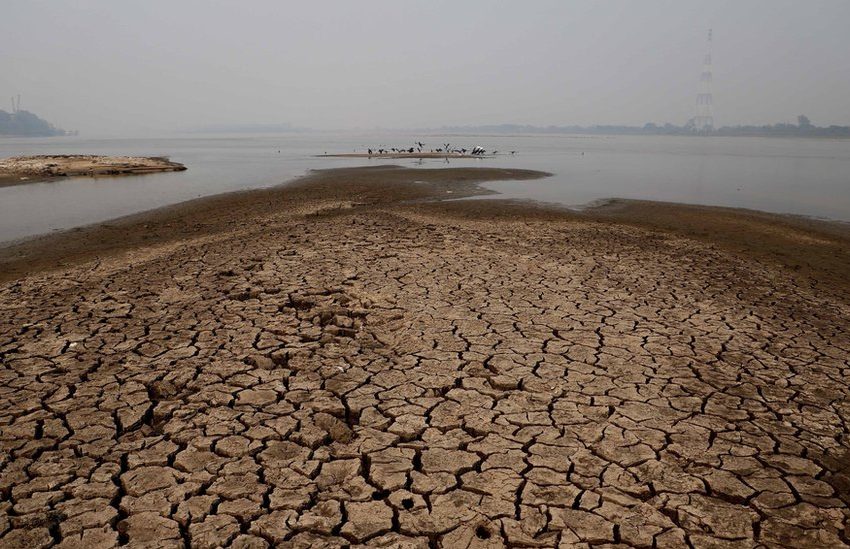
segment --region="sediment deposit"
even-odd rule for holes
[[[139,174],[186,170],[185,166],[162,157],[100,156],[96,155],[38,155],[34,156],[19,156],[0,160],[0,185],[18,184],[60,177],[77,176],[94,176]]]

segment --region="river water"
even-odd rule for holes
[[[275,135],[177,136],[162,138],[92,139],[73,137],[34,139],[0,139],[0,157],[28,154],[88,154],[166,156],[189,167],[187,171],[126,177],[78,178],[0,188],[0,242],[98,222],[191,199],[226,192],[278,185],[318,168],[389,164],[423,168],[446,167],[445,160],[399,160],[316,158],[313,154],[362,151],[369,147],[408,147],[417,139],[434,149],[445,143],[468,148],[477,145],[500,152],[495,158],[450,161],[450,166],[484,166],[537,169],[553,173],[554,177],[533,181],[489,183],[485,185],[508,198],[528,199],[578,207],[601,199],[617,197],[737,207],[850,221],[850,140],[643,136],[499,135],[413,135],[370,133]]]

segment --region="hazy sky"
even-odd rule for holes
[[[3,0],[0,21],[0,108],[10,109],[9,95],[22,94],[22,106],[65,128],[94,133],[156,132],[217,123],[287,123],[318,128],[428,127],[490,123],[567,124],[642,124],[648,121],[682,124],[693,115],[707,27],[714,28],[715,119],[718,125],[794,121],[797,114],[807,114],[815,124],[850,124],[850,0],[565,0],[514,2],[478,1],[235,1],[191,0],[167,1]]]

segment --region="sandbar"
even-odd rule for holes
[[[187,170],[184,165],[162,157],[105,156],[95,155],[37,155],[33,156],[22,156],[0,159],[0,186],[16,185],[55,179],[56,178],[78,176],[90,176],[138,175],[150,173]]]
[[[365,158],[375,159],[379,160],[384,159],[472,159],[493,158],[494,154],[485,154],[475,155],[462,153],[424,152],[387,152],[385,153],[338,153],[313,155],[317,157]]]

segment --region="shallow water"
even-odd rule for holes
[[[439,136],[409,136],[397,134],[314,134],[277,135],[179,136],[164,138],[94,139],[74,137],[35,139],[0,139],[0,157],[27,154],[88,154],[168,156],[187,165],[189,171],[127,177],[81,178],[0,188],[0,242],[92,223],[208,195],[280,184],[318,168],[387,164],[426,168],[445,167],[445,160],[388,160],[312,157],[325,152],[365,151],[367,146],[409,146],[416,138],[426,142],[426,148],[442,146],[446,142],[469,148],[478,145],[504,153],[516,149],[516,155],[501,154],[494,158],[450,161],[452,166],[486,166],[536,169],[552,172],[555,177],[534,181],[489,183],[485,185],[509,198],[523,198],[577,206],[606,198],[618,197],[740,207],[850,221],[850,141],[828,140],[746,138],[695,138],[644,136]]]

